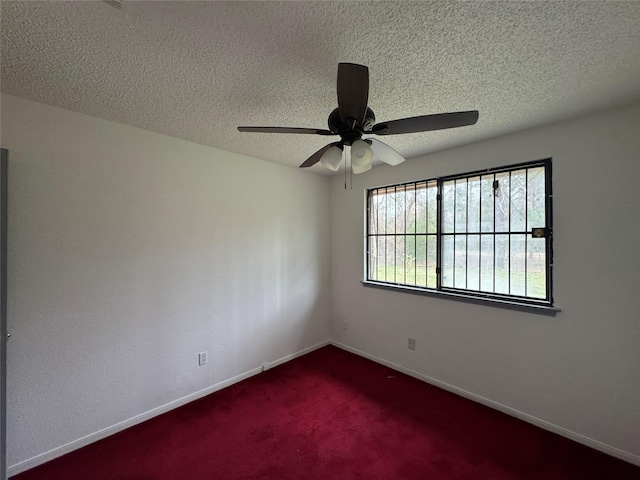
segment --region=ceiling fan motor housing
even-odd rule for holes
[[[353,127],[346,122],[341,120],[338,108],[334,109],[329,116],[328,120],[328,124],[330,131],[341,136],[343,145],[350,145],[355,141],[361,138],[364,133],[369,133],[375,123],[375,116],[373,111],[367,107],[364,120],[360,124],[356,123]]]
[[[322,129],[294,127],[261,127],[239,126],[238,130],[242,132],[296,134],[307,134],[327,136],[340,135],[340,141],[331,143],[317,151],[301,164],[301,168],[310,167],[321,161],[328,150],[336,154],[346,145],[352,147],[356,143],[356,155],[368,150],[366,146],[356,142],[362,139],[363,135],[391,135],[432,131],[475,124],[478,119],[478,110],[469,111],[424,115],[393,120],[376,124],[374,112],[368,107],[369,79],[368,67],[351,63],[338,63],[337,90],[338,107],[332,111],[328,118],[328,130]],[[377,151],[376,158],[390,165],[397,165],[405,159],[389,146],[373,138],[363,140]]]

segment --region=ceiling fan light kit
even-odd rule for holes
[[[361,166],[352,163],[352,173],[355,174],[359,174],[364,173],[368,171],[372,168],[372,164],[370,163],[365,164]]]
[[[345,168],[348,163],[345,147],[350,147],[350,158],[351,170],[353,174],[363,173],[371,169],[374,158],[393,166],[406,161],[402,155],[389,146],[373,138],[362,139],[363,135],[390,135],[431,131],[472,125],[477,122],[479,115],[478,110],[418,116],[394,120],[375,124],[375,114],[368,106],[369,80],[369,67],[350,63],[338,63],[337,90],[338,107],[331,112],[328,119],[328,130],[322,129],[291,127],[253,127],[239,126],[238,130],[242,132],[310,134],[327,136],[332,135],[340,135],[340,141],[325,146],[300,165],[301,168],[307,168],[319,162],[331,171],[338,171],[345,156]]]
[[[357,165],[363,167],[368,164],[371,164],[373,157],[373,153],[369,145],[363,140],[360,139],[353,142],[351,146],[351,159],[352,165]]]
[[[333,146],[327,150],[321,158],[320,161],[321,164],[330,170],[336,172],[339,168],[342,162],[343,154],[343,150],[337,146]]]

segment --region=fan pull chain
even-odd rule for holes
[[[343,154],[344,174],[344,188],[346,191],[347,187],[347,171],[348,167],[347,162],[347,155],[346,148],[347,148],[346,145],[343,149]]]
[[[344,189],[346,190],[349,183],[349,189],[353,190],[353,172],[351,162],[350,147],[345,145],[343,150],[344,164]],[[347,172],[349,172],[349,180],[347,180]],[[349,148],[349,152],[347,152],[347,148]]]

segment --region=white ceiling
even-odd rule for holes
[[[326,128],[328,114],[337,106],[335,86],[338,62],[366,64],[370,70],[369,104],[379,121],[449,111],[480,110],[478,124],[448,131],[378,137],[407,157],[429,152],[640,100],[640,1],[627,2],[524,2],[508,1],[486,2],[340,2],[318,1],[290,2],[149,2],[124,0],[121,10],[102,2],[1,2],[2,91],[30,99],[199,143],[295,167],[334,137],[237,132],[238,125]],[[327,174],[319,164],[312,170]]]

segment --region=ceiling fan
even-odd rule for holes
[[[340,135],[340,141],[330,143],[316,152],[300,165],[300,169],[309,167],[319,162],[332,171],[337,171],[342,163],[345,147],[350,147],[350,159],[352,173],[357,174],[370,170],[374,158],[393,166],[397,165],[405,161],[402,155],[386,144],[373,138],[362,139],[363,135],[390,135],[421,132],[459,127],[476,124],[479,114],[478,110],[418,116],[383,122],[376,124],[374,112],[368,107],[369,79],[369,67],[351,63],[339,63],[337,77],[337,91],[338,107],[331,112],[328,119],[328,130],[324,129],[289,127],[271,127],[239,126],[238,131],[243,132],[309,134],[327,136]]]

